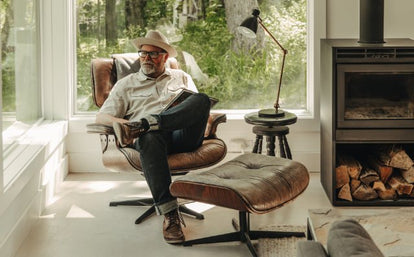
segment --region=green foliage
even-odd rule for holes
[[[269,24],[268,28],[285,48],[289,50],[286,58],[286,62],[284,70],[282,87],[280,99],[284,108],[304,108],[306,103],[306,65],[307,61],[306,46],[307,29],[306,10],[306,0],[281,0],[278,6],[272,5],[270,0],[264,4],[262,9],[265,11],[262,17],[265,24]],[[275,60],[281,59],[281,51],[271,42],[267,42],[274,45],[268,45],[267,48],[271,50]],[[280,62],[276,65],[280,68]]]
[[[15,98],[16,100],[15,83],[15,77],[14,56],[14,52],[10,52],[2,62],[2,74],[1,72],[2,78],[2,112],[16,112],[16,103]]]
[[[147,1],[146,6],[146,10],[150,10],[145,13],[145,19],[147,22],[147,27],[153,29],[155,29],[157,24],[159,24],[160,20],[164,20],[168,16],[170,20],[172,16],[172,8],[174,1],[170,0],[158,0],[156,1]]]
[[[89,37],[87,38],[80,38],[78,41],[77,51],[77,102],[79,110],[84,110],[88,111],[97,110],[97,107],[93,104],[91,85],[91,77],[90,68],[91,60],[95,58],[109,58],[113,53],[117,53],[128,52],[134,51],[128,40],[124,39],[119,39],[117,45],[112,47],[107,47],[104,41],[100,41],[95,38]]]
[[[219,103],[215,108],[234,109],[261,108],[273,106],[277,92],[276,88],[279,80],[282,54],[273,41],[267,41],[264,49],[256,50],[246,53],[232,50],[232,43],[233,37],[226,27],[224,8],[218,4],[209,6],[206,19],[193,22],[187,25],[182,32],[183,40],[178,43],[179,47],[193,55],[201,68],[210,78],[206,81],[198,81],[197,85],[201,91],[220,99]],[[286,62],[281,94],[281,101],[284,107],[302,108],[306,102],[306,69],[306,9],[302,8],[306,0],[286,1],[286,9],[273,6],[265,2],[262,9],[266,10],[263,15],[269,18],[263,20],[268,26],[269,30],[276,31],[275,35],[289,51]]]

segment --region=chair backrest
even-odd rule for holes
[[[93,59],[91,65],[92,89],[93,100],[96,106],[100,108],[108,96],[116,81],[128,75],[139,71],[140,67],[139,57],[137,53],[126,53],[122,54],[115,54],[110,57],[112,58],[101,58]],[[167,67],[178,68],[177,62],[175,58],[169,58],[166,64]]]

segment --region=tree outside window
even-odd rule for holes
[[[220,99],[215,109],[249,109],[268,108],[274,105],[280,72],[281,51],[262,30],[258,32],[258,37],[252,40],[240,37],[235,29],[256,7],[261,10],[261,17],[268,28],[288,51],[282,87],[280,105],[286,109],[304,109],[306,105],[306,52],[307,4],[306,0],[180,0],[77,0],[77,111],[92,111],[96,109],[92,101],[90,70],[90,63],[93,58],[102,57],[110,57],[111,54],[136,51],[129,42],[133,38],[144,36],[149,29],[157,29],[163,32],[179,52],[178,60],[181,68],[192,75],[200,91]]]

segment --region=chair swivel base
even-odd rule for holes
[[[252,243],[252,240],[256,240],[260,238],[272,238],[297,237],[305,237],[305,232],[299,232],[261,231],[250,231],[249,213],[243,211],[239,211],[239,226],[236,226],[233,221],[233,225],[236,229],[239,228],[237,232],[235,232],[213,236],[197,239],[186,241],[183,244],[183,246],[191,246],[197,244],[219,243],[239,241],[246,244],[253,257],[257,257],[258,255]]]
[[[135,224],[139,224],[143,221],[148,217],[152,215],[156,212],[154,203],[152,198],[145,198],[141,199],[130,200],[120,201],[114,201],[110,202],[109,206],[114,207],[119,205],[130,206],[149,206],[150,208],[148,209],[141,215],[135,220]],[[184,205],[179,205],[179,208],[180,212],[194,217],[195,218],[200,220],[205,219],[203,215],[188,208]]]

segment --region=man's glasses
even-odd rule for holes
[[[149,55],[151,59],[155,59],[159,57],[160,54],[165,54],[166,52],[151,51],[151,52],[140,50],[139,52],[138,50],[138,55],[143,58],[145,58]]]

